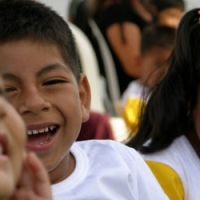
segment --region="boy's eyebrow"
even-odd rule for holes
[[[55,70],[61,69],[62,70],[68,71],[68,68],[64,65],[57,63],[53,64],[51,64],[46,66],[36,73],[37,76],[40,77],[43,75]],[[12,81],[16,81],[18,80],[17,76],[11,73],[2,73],[3,80],[4,79]]]
[[[56,64],[51,64],[46,66],[36,73],[37,76],[39,77],[52,71],[60,69],[63,70],[68,71],[68,69],[65,65],[58,63],[54,63]]]
[[[15,81],[17,81],[18,80],[16,76],[12,74],[8,73],[2,73],[2,78],[6,80]]]

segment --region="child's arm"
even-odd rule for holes
[[[23,167],[21,176],[19,182],[13,195],[11,198],[13,200],[23,200],[21,199],[28,200],[52,200],[51,195],[50,184],[47,172],[40,161],[36,156],[36,155],[32,153],[28,153],[26,158],[24,161],[24,167]]]

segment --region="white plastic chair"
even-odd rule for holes
[[[104,63],[105,69],[106,77],[111,98],[113,105],[120,99],[120,92],[118,79],[116,71],[114,62],[109,48],[107,43],[98,26],[94,20],[90,19],[89,22],[90,27],[98,43],[102,58]]]
[[[91,92],[92,96],[91,107],[92,110],[100,112],[104,112],[105,111],[103,103],[102,86],[102,82],[101,77],[99,72],[99,68],[98,64],[97,59],[92,46],[89,40],[85,34],[79,28],[74,25],[70,23],[69,24],[75,39],[78,50],[83,71],[87,76],[90,84]]]

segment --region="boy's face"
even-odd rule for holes
[[[158,47],[154,48],[145,53],[142,57],[142,80],[146,83],[149,88],[154,87],[154,86],[161,78],[166,69],[167,71],[167,66],[165,67],[163,67],[163,65],[166,60],[169,56],[171,52],[171,49],[169,48],[165,48]]]
[[[25,127],[23,122],[21,118],[13,107],[0,95],[0,199],[8,199],[8,198],[13,192],[21,171],[23,157],[25,152],[25,144],[26,140]],[[0,88],[2,88],[2,84],[0,84]]]
[[[64,61],[56,46],[52,44],[37,42],[32,42],[29,40],[22,40],[20,41],[8,42],[0,46],[0,68],[2,72],[6,91],[7,98],[17,110],[24,120],[27,128],[28,141],[27,148],[37,153],[38,156],[42,159],[50,174],[51,181],[54,182],[58,181],[61,177],[64,178],[72,166],[68,166],[72,156],[69,153],[69,149],[78,136],[82,123],[88,119],[90,103],[90,91],[88,82],[85,76],[82,76],[78,84],[75,77],[70,69]]]

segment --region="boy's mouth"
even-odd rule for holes
[[[29,127],[27,131],[28,138],[28,142],[27,147],[28,149],[36,152],[39,151],[44,151],[49,149],[50,147],[54,142],[57,137],[56,136],[59,129],[59,125],[51,124],[50,125],[34,126],[34,129],[32,126],[31,128]]]

